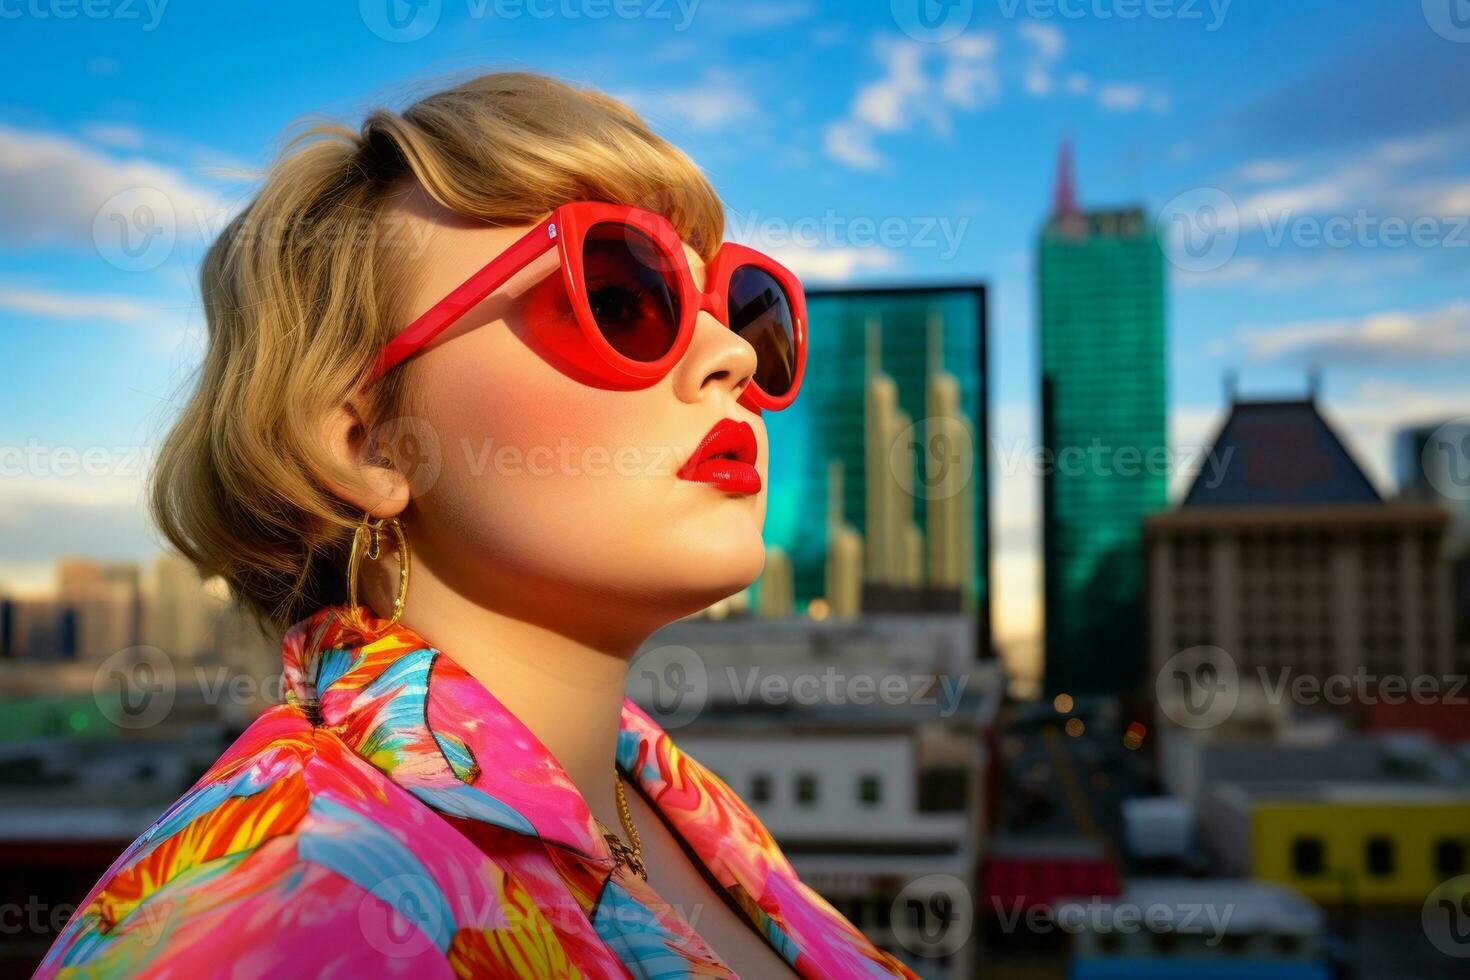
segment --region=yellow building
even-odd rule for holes
[[[1218,788],[1202,814],[1201,829],[1206,845],[1220,857],[1228,872],[1288,885],[1322,903],[1421,905],[1432,891],[1447,880],[1470,872],[1470,790],[1463,787],[1373,782],[1300,785],[1260,785],[1228,784]]]

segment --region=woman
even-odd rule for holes
[[[761,413],[788,405],[800,385],[806,343],[801,285],[767,256],[722,242],[722,204],[692,163],[617,101],[534,75],[496,73],[366,120],[360,132],[320,128],[291,143],[254,201],[210,249],[202,275],[210,338],[197,390],[168,439],[155,476],[155,515],[170,540],[206,573],[224,576],[238,599],[285,632],[285,703],[264,713],[212,769],[114,864],[57,941],[40,973],[352,976],[912,976],[800,882],[763,827],[728,787],[684,754],[622,692],[629,658],[655,629],[746,587],[761,572],[766,446]]]

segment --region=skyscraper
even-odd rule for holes
[[[894,609],[911,600],[915,609],[962,609],[976,619],[977,648],[989,654],[989,565],[985,287],[976,285],[923,288],[847,289],[809,292],[810,351],[802,395],[790,410],[766,415],[772,457],[765,540],[791,557],[795,610],[809,613],[813,607],[840,616]]]
[[[1163,256],[1151,224],[1140,208],[1084,212],[1077,205],[1069,146],[1062,146],[1052,213],[1042,231],[1038,250],[1042,442],[1048,451],[1043,483],[1046,687],[1049,693],[1100,694],[1131,692],[1141,679],[1145,660],[1143,518],[1166,504],[1165,321]]]

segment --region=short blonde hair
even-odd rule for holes
[[[401,113],[384,109],[372,112],[358,129],[318,124],[287,143],[253,202],[232,221],[209,250],[200,275],[209,339],[196,387],[163,445],[152,479],[151,502],[155,519],[170,542],[205,574],[223,576],[236,600],[278,628],[345,597],[344,560],[357,514],[328,490],[324,477],[336,468],[322,438],[322,421],[363,384],[378,347],[404,325],[405,241],[383,221],[391,203],[416,181],[443,207],[494,225],[530,224],[563,203],[584,200],[634,205],[664,213],[692,247],[708,260],[723,238],[723,208],[713,189],[687,156],[653,133],[632,109],[607,96],[531,73],[491,73],[422,99]],[[398,370],[372,389],[365,427],[399,416],[411,391],[412,371]]]

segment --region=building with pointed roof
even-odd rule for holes
[[[1218,647],[1240,684],[1309,678],[1304,688],[1291,683],[1276,689],[1278,695],[1312,702],[1307,707],[1344,708],[1358,714],[1385,691],[1426,677],[1442,682],[1437,688],[1421,680],[1423,695],[1432,699],[1455,670],[1445,512],[1428,505],[1384,500],[1320,410],[1314,396],[1292,400],[1247,401],[1234,398],[1206,462],[1178,508],[1147,520],[1149,647],[1155,680],[1176,655],[1200,647]],[[1406,691],[1387,696],[1418,696]]]

